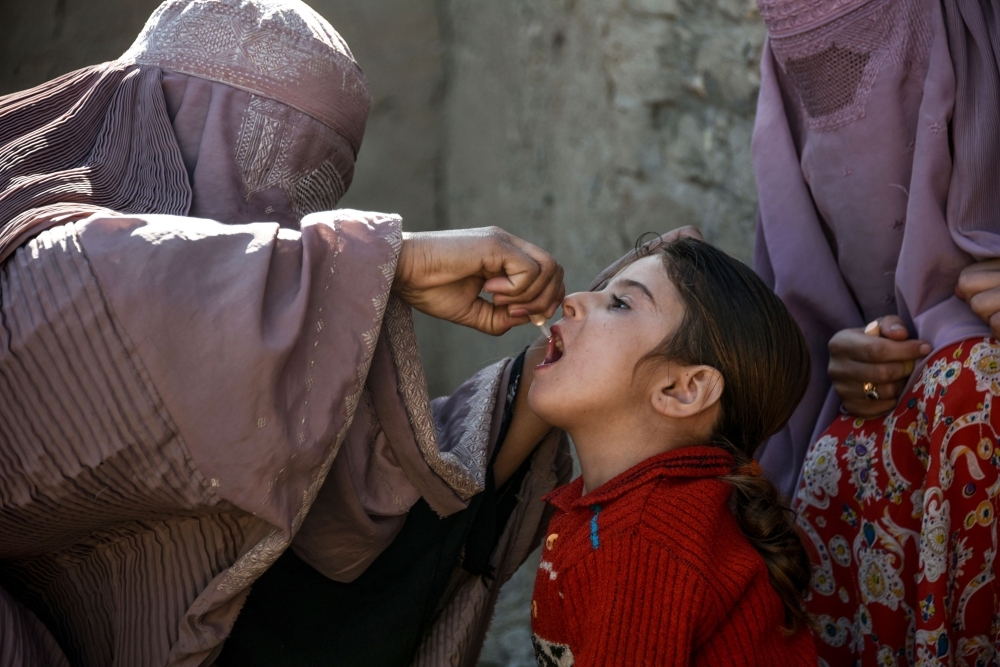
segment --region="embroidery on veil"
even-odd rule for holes
[[[815,131],[831,131],[864,117],[867,98],[880,71],[887,64],[906,67],[917,71],[926,64],[932,36],[925,3],[890,0],[842,0],[830,3],[815,3],[808,0],[761,0],[761,13],[768,28],[770,46],[783,71],[792,82],[808,127]]]
[[[245,198],[249,200],[253,194],[274,186],[280,186],[292,202],[292,209],[300,217],[319,211],[334,209],[347,188],[331,160],[324,161],[318,168],[294,173],[289,168],[289,157],[294,154],[294,147],[300,140],[295,124],[284,119],[290,113],[295,113],[281,103],[252,94],[241,127],[235,155],[245,189]]]

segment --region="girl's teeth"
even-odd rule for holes
[[[561,352],[564,352],[564,347],[563,342],[561,339],[557,338],[555,341],[555,345],[557,349]]]

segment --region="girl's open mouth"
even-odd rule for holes
[[[551,328],[551,335],[549,339],[545,358],[540,366],[547,366],[555,363],[561,359],[564,353],[564,345],[561,336],[556,327]]]

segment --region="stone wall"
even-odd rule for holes
[[[631,248],[642,233],[698,224],[708,239],[749,261],[756,204],[749,149],[763,31],[752,0],[508,0],[446,0],[448,93],[445,98],[444,214],[438,223],[452,228],[498,224],[548,249],[565,265],[569,290],[584,289],[592,275]],[[470,369],[518,348],[529,336],[519,332],[494,342],[461,330],[442,328],[440,357],[435,359],[445,386],[453,384]]]
[[[756,200],[749,154],[763,28],[752,0],[312,0],[311,4],[343,33],[369,78],[375,99],[353,186],[341,205],[402,213],[407,228],[417,230],[499,225],[549,250],[565,265],[569,290],[583,289],[592,275],[626,251],[642,233],[694,223],[724,249],[749,262]],[[0,5],[0,94],[21,89],[84,65],[114,58],[127,48],[157,0],[4,0]],[[444,394],[486,363],[517,352],[537,334],[530,326],[495,339],[419,317],[418,330],[432,394]],[[532,575],[529,566],[505,591],[481,664],[506,667],[531,664],[527,611]]]

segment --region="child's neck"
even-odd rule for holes
[[[678,426],[659,420],[652,423],[639,423],[642,419],[631,419],[624,423],[613,423],[593,424],[569,431],[580,461],[585,494],[596,489],[620,474],[651,457],[698,441],[689,431],[686,424]]]

